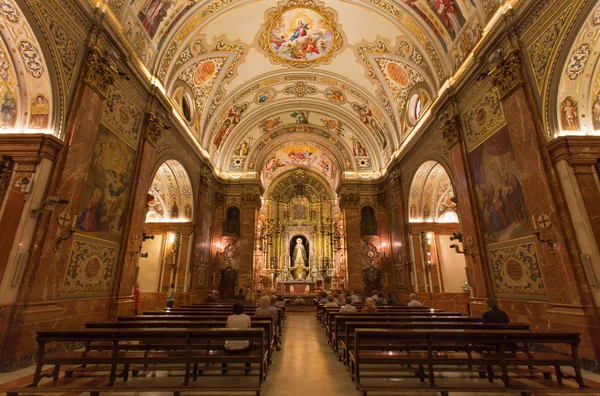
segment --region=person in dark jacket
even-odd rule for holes
[[[498,301],[494,298],[487,298],[486,303],[490,309],[482,315],[482,323],[509,323],[510,321],[508,315],[503,311],[498,308]]]
[[[392,293],[388,292],[387,295],[387,305],[400,305],[399,301],[398,301]]]
[[[234,299],[237,300],[244,300],[246,299],[245,294],[243,289],[239,289],[239,291],[237,295],[235,295]]]

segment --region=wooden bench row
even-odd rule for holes
[[[356,328],[354,334],[354,346],[349,355],[349,364],[358,389],[366,396],[368,391],[421,391],[427,389],[417,385],[409,386],[406,378],[417,377],[423,382],[427,378],[431,390],[446,394],[452,391],[477,391],[481,393],[481,389],[467,387],[460,385],[454,387],[445,385],[436,386],[435,373],[439,371],[448,372],[475,372],[492,382],[494,378],[494,371],[500,371],[504,388],[495,387],[488,390],[518,392],[528,394],[536,389],[519,385],[513,386],[508,373],[529,374],[542,372],[547,379],[549,372],[533,366],[553,366],[559,385],[564,377],[560,367],[569,366],[574,368],[576,381],[580,387],[584,388],[577,352],[580,339],[578,333],[552,332],[536,332],[524,330],[489,329],[443,329],[440,323],[437,329],[410,328],[400,329],[378,329]],[[533,343],[541,345],[558,344],[567,344],[571,350],[570,356],[555,353],[533,353],[526,346]],[[559,386],[548,391],[552,392],[573,392],[573,388]],[[388,380],[382,386],[379,382],[384,378]]]
[[[176,395],[189,391],[254,391],[259,396],[267,367],[267,350],[265,333],[262,328],[238,329],[213,328],[209,329],[183,328],[165,328],[140,328],[130,329],[92,328],[74,331],[39,331],[37,339],[38,343],[37,366],[31,386],[7,391],[7,396],[15,396],[19,394],[76,391],[81,393],[82,389],[74,388],[67,383],[63,387],[52,384],[48,386],[37,386],[42,376],[42,371],[45,364],[55,367],[50,375],[54,381],[58,381],[61,365],[79,365],[78,371],[107,371],[109,374],[107,382],[92,386],[86,385],[86,389],[91,395],[96,396],[101,392],[113,392],[116,379],[121,376],[127,382],[130,372],[134,373],[150,368],[154,370],[163,369],[183,371],[183,381],[181,385],[169,389]],[[239,371],[257,376],[257,383],[252,385],[237,386],[230,384],[220,387],[192,386],[189,379],[197,380],[206,370],[210,370],[210,364],[225,364],[245,364],[240,368],[230,367],[226,370]],[[66,341],[84,342],[87,346],[84,351],[54,352],[45,351],[48,344]],[[223,346],[226,340],[248,340],[252,346],[244,352],[233,352],[225,350]],[[142,387],[118,387],[120,393],[149,391]],[[77,370],[69,369],[71,373]]]

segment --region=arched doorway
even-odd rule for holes
[[[413,274],[417,292],[423,292],[458,293],[463,294],[467,278],[465,269],[466,264],[464,255],[458,254],[450,246],[455,245],[459,242],[452,239],[454,234],[459,232],[459,220],[453,200],[454,192],[451,180],[446,170],[439,162],[431,160],[421,164],[413,176],[408,203],[409,230],[414,269]]]
[[[160,293],[165,293],[171,283],[175,283],[177,292],[188,290],[191,277],[187,265],[191,251],[190,240],[194,215],[192,187],[188,173],[181,163],[172,159],[164,162],[157,169],[148,193],[151,197],[147,214],[143,238],[146,238],[142,248],[142,256],[139,261],[138,280],[142,294],[151,306],[141,308],[148,309],[161,306],[164,302]]]

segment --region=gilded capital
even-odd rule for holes
[[[460,125],[459,117],[457,114],[453,114],[448,116],[442,127],[443,137],[446,141],[449,147],[453,146],[453,145],[461,140]]]
[[[341,209],[352,208],[358,208],[360,205],[360,198],[358,194],[347,194],[341,196],[339,203]]]
[[[244,209],[244,207],[255,208],[259,209],[261,206],[261,200],[260,195],[256,194],[243,194],[241,198],[241,205]]]
[[[100,96],[105,100],[107,97],[108,91],[114,83],[118,71],[109,59],[102,54],[101,50],[97,47],[91,48],[86,60],[86,69],[83,82],[89,86]]]
[[[497,90],[500,101],[516,88],[525,82],[521,70],[522,63],[517,50],[512,49],[501,59],[491,65],[489,73],[494,86]]]
[[[157,148],[158,141],[162,134],[162,131],[166,128],[164,124],[156,114],[152,112],[147,113],[144,131],[143,132],[143,136],[153,147]]]

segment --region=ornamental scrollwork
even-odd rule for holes
[[[99,95],[106,100],[109,88],[114,84],[118,71],[105,55],[104,56],[98,47],[91,48],[86,60],[86,72],[83,81]]]

